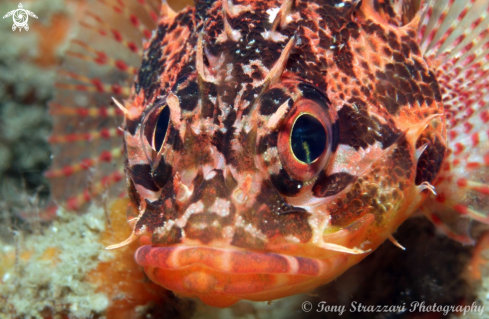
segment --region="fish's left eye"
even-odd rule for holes
[[[303,182],[313,179],[325,167],[331,152],[331,134],[332,134],[327,105],[310,99],[302,99],[295,102],[292,108],[288,114],[278,135],[278,153],[283,167],[291,178]]]
[[[290,136],[290,144],[292,151],[296,158],[298,160],[306,164],[311,164],[317,160],[323,153],[326,149],[327,137],[326,131],[321,122],[314,116],[306,113],[297,117],[293,126]]]

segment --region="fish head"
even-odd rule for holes
[[[436,78],[418,49],[416,29],[412,25],[394,26],[377,14],[369,1],[303,1],[271,1],[206,2],[162,20],[147,47],[131,97],[126,103],[124,134],[127,181],[131,204],[128,209],[128,220],[143,244],[136,253],[136,259],[153,281],[183,296],[196,296],[212,306],[228,306],[242,299],[259,301],[270,300],[310,290],[335,278],[381,244],[422,202],[441,165],[445,151],[446,133],[440,90]]]

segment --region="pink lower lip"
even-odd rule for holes
[[[242,250],[238,248],[217,248],[198,246],[156,246],[146,245],[141,247],[136,251],[135,256],[137,263],[144,267],[146,273],[152,281],[180,295],[199,298],[209,305],[217,307],[227,307],[242,299],[261,301],[271,300],[310,290],[330,280],[343,270],[348,261],[346,255],[341,253],[322,260],[271,253],[262,253]]]
[[[194,265],[200,265],[208,267],[216,271],[227,273],[244,274],[283,274],[309,276],[319,276],[323,273],[328,271],[328,265],[322,260],[301,257],[289,256],[273,253],[260,253],[248,251],[243,251],[235,249],[228,249],[204,247],[180,246],[164,247],[166,246],[153,246],[148,245],[140,247],[136,252],[135,255],[136,262],[142,266],[158,267],[164,269],[175,270]]]

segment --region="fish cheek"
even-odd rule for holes
[[[374,214],[376,223],[380,225],[389,217],[396,213],[405,206],[405,193],[409,187],[414,185],[415,168],[414,151],[412,147],[403,136],[397,143],[387,151],[382,157],[372,164],[370,168],[350,184],[346,191],[333,200],[329,209],[331,216],[331,225],[339,227],[345,227],[367,214]]]

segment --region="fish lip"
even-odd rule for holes
[[[348,257],[344,254],[339,254],[323,259],[317,259],[267,252],[248,251],[240,248],[225,247],[189,246],[183,245],[169,246],[147,245],[139,248],[135,254],[136,262],[143,267],[146,274],[154,282],[180,296],[200,298],[204,303],[216,307],[227,307],[242,299],[257,301],[267,301],[309,291],[332,280],[342,272],[348,264]]]
[[[218,272],[232,274],[280,274],[309,276],[316,277],[328,271],[324,260],[317,259],[306,257],[294,256],[271,252],[263,252],[251,251],[238,248],[224,248],[218,247],[177,245],[172,246],[146,245],[138,248],[135,254],[135,259],[138,264],[144,267],[156,267],[168,270],[177,270],[199,265],[199,266],[209,268]]]

